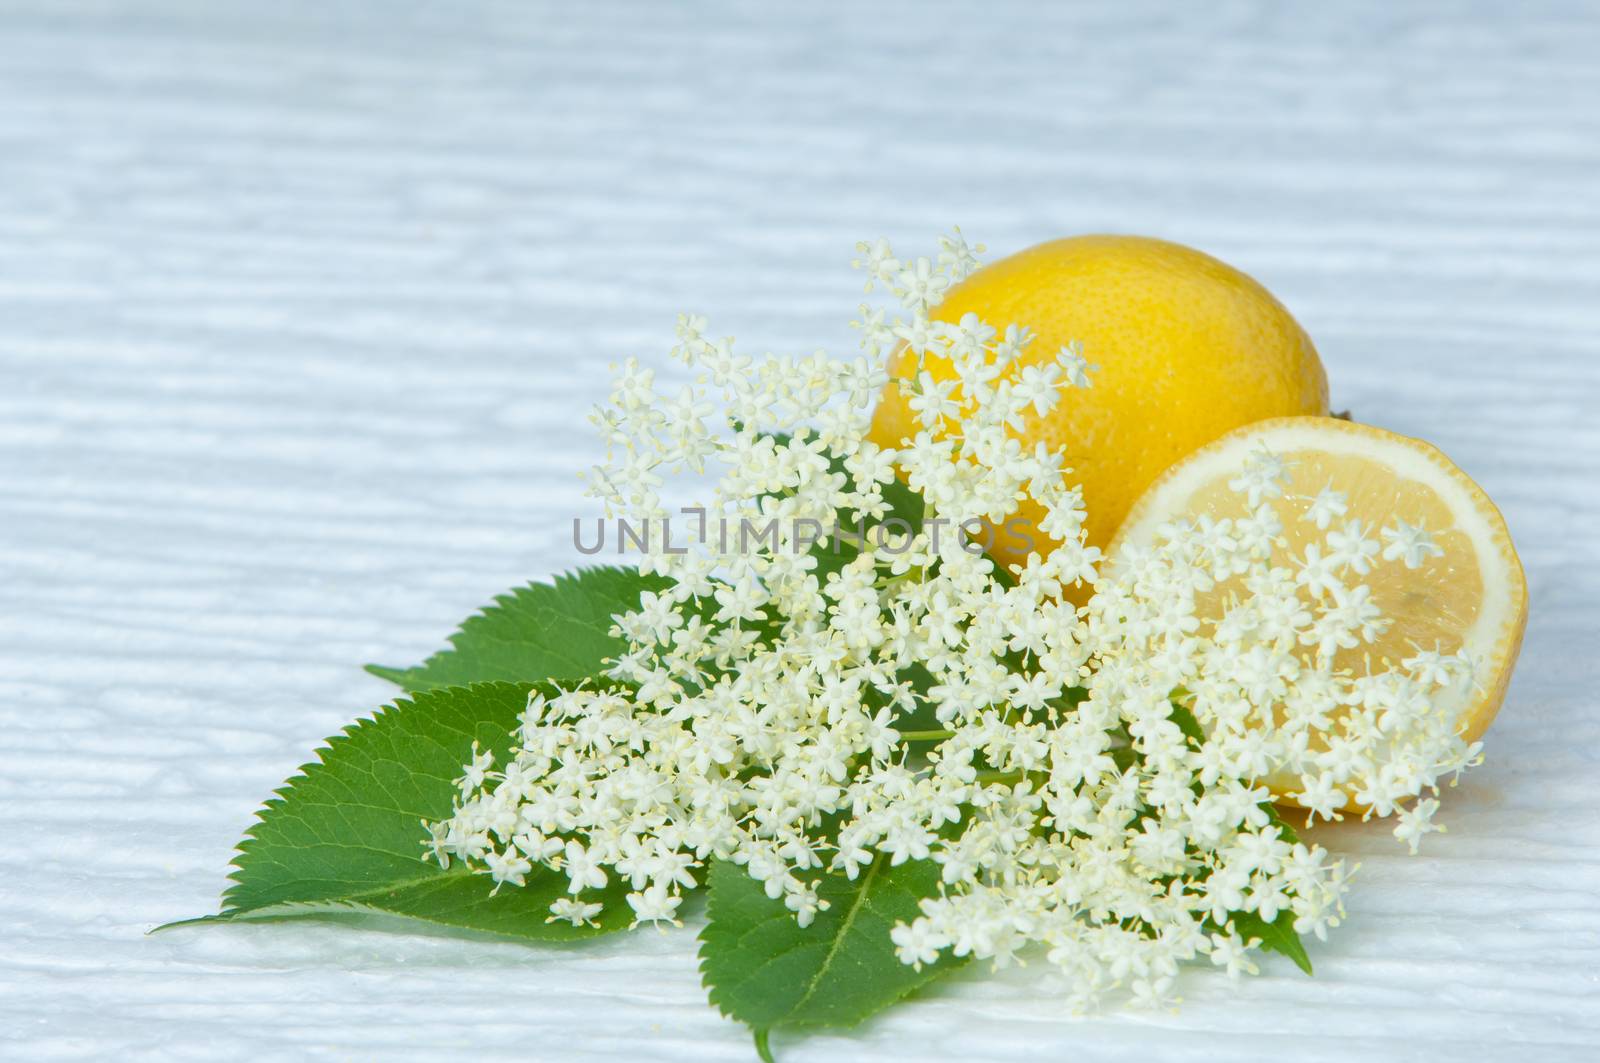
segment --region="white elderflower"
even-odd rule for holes
[[[979,257],[986,249],[984,244],[969,245],[959,227],[955,227],[950,235],[940,237],[940,252],[938,256],[938,263],[945,271],[951,282],[959,282],[976,269],[979,263]]]
[[[1060,349],[1056,356],[1056,363],[1064,372],[1066,380],[1074,387],[1086,388],[1091,386],[1090,373],[1097,367],[1090,364],[1084,356],[1081,343],[1072,341]]]
[[[1286,469],[1282,458],[1261,449],[1251,455],[1240,475],[1229,481],[1229,488],[1246,496],[1249,506],[1253,509],[1260,505],[1263,500],[1281,496]]]
[[[1435,542],[1424,527],[1411,525],[1403,519],[1396,518],[1395,526],[1381,528],[1380,535],[1385,544],[1382,554],[1384,561],[1403,559],[1405,566],[1414,569],[1418,567],[1430,556],[1442,556],[1444,552]]]
[[[1021,368],[1019,381],[1014,385],[1019,399],[1032,408],[1036,415],[1044,415],[1055,407],[1061,385],[1061,368],[1056,365],[1046,364],[1038,366],[1025,366]]]
[[[856,245],[856,251],[864,257],[852,261],[852,266],[866,274],[866,291],[872,291],[875,283],[890,283],[900,270],[900,261],[894,257],[889,241],[881,238],[875,242],[861,242]]]
[[[1418,800],[1412,807],[1401,811],[1398,822],[1393,832],[1395,837],[1406,843],[1413,854],[1417,852],[1421,838],[1430,832],[1443,832],[1445,827],[1432,823],[1432,818],[1439,808],[1439,801],[1430,798]]]
[[[594,925],[595,919],[603,911],[603,905],[598,903],[584,902],[568,898],[560,898],[550,905],[551,915],[546,922],[565,921],[574,926]]]
[[[1457,647],[1422,648],[1396,668],[1366,662],[1362,651],[1387,622],[1362,579],[1382,564],[1419,565],[1438,548],[1424,529],[1399,521],[1371,536],[1331,485],[1312,499],[1284,499],[1285,461],[1263,450],[1229,484],[1250,506],[1247,517],[1168,525],[1150,548],[1125,550],[1109,571],[1083,539],[1084,504],[1059,449],[1022,447],[1018,434],[1094,371],[1077,343],[1036,360],[1025,322],[933,321],[929,311],[974,266],[976,251],[957,232],[933,259],[900,257],[886,241],[859,245],[857,265],[900,309],[862,308],[862,356],[744,356],[696,315],[679,318],[674,350],[693,382],[667,395],[635,360],[618,367],[608,402],[593,415],[606,455],[587,482],[608,513],[639,529],[640,568],[667,581],[613,621],[625,648],[598,679],[530,699],[507,764],[474,747],[452,818],[429,826],[428,858],[460,861],[513,888],[540,866],[567,879],[567,894],[550,904],[550,919],[592,925],[604,911],[598,890],[623,888],[635,923],[669,924],[712,860],[732,860],[806,926],[823,910],[818,875],[858,879],[871,867],[930,861],[942,885],[890,939],[899,959],[920,967],[948,952],[1004,965],[1033,944],[1069,979],[1068,1007],[1085,1008],[1116,989],[1150,1005],[1170,1001],[1178,964],[1203,956],[1233,976],[1254,971],[1260,921],[1323,937],[1338,921],[1351,867],[1295,837],[1270,810],[1275,793],[1321,819],[1399,813],[1394,834],[1412,848],[1433,830],[1439,784],[1478,760],[1434,697],[1473,679]],[[1026,497],[1043,509],[1038,528],[1059,544],[1005,571],[980,552],[985,530],[1003,528]],[[915,362],[899,379],[919,422],[917,433],[886,448],[865,438],[894,349]],[[709,484],[699,541],[667,547],[660,490],[684,473]],[[1307,502],[1296,530],[1315,527],[1316,539],[1292,555],[1282,522]],[[1094,590],[1082,609],[1062,597],[1074,584]]]
[[[626,900],[635,913],[635,925],[646,922],[655,923],[667,922],[673,925],[681,925],[675,917],[676,910],[681,902],[681,895],[669,892],[667,886],[662,883],[654,883],[642,891],[628,894]]]
[[[491,849],[482,855],[484,865],[498,889],[500,885],[507,883],[517,886],[524,885],[526,874],[532,870],[532,863],[514,849],[499,851]]]
[[[1313,499],[1305,514],[1305,519],[1313,523],[1321,531],[1325,531],[1334,519],[1344,516],[1348,510],[1348,499],[1343,493],[1333,489],[1330,482]]]

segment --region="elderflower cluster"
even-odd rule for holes
[[[608,903],[627,903],[637,922],[668,922],[714,858],[740,864],[806,926],[824,906],[818,876],[862,877],[915,860],[936,864],[940,888],[891,938],[904,963],[931,963],[946,951],[1004,964],[1032,945],[1069,976],[1079,1007],[1120,986],[1150,1003],[1170,998],[1178,963],[1201,955],[1238,975],[1271,923],[1320,936],[1338,922],[1348,869],[1319,846],[1302,843],[1271,809],[1273,790],[1327,819],[1358,803],[1367,815],[1402,810],[1395,833],[1412,844],[1431,828],[1438,782],[1473,760],[1434,694],[1471,677],[1461,658],[1427,651],[1386,672],[1349,663],[1384,624],[1360,580],[1375,564],[1417,564],[1433,544],[1419,528],[1385,529],[1386,549],[1357,524],[1336,525],[1344,502],[1328,490],[1303,511],[1319,540],[1291,556],[1277,508],[1286,480],[1281,461],[1264,453],[1231,485],[1249,504],[1248,518],[1167,526],[1151,548],[1129,551],[1107,567],[1082,538],[1083,505],[1057,450],[1020,444],[1021,430],[1092,376],[1078,346],[1035,358],[1026,327],[930,317],[944,291],[974,268],[977,256],[957,232],[934,259],[899,260],[885,242],[862,246],[857,266],[898,301],[898,310],[862,308],[860,355],[750,358],[706,334],[703,318],[681,317],[675,351],[694,382],[660,395],[651,372],[629,361],[596,417],[608,454],[588,480],[609,511],[647,527],[670,519],[659,492],[669,474],[710,479],[699,527],[719,529],[683,552],[650,538],[640,567],[663,580],[615,623],[627,647],[602,678],[531,696],[512,758],[501,766],[483,752],[468,767],[453,818],[431,826],[433,856],[459,859],[514,888],[538,865],[566,876],[569,894],[551,905],[551,919],[592,922]],[[915,372],[896,374],[920,430],[889,448],[867,438],[890,356],[915,358]],[[976,540],[1011,519],[1023,497],[1041,505],[1039,549],[1008,573],[981,552]]]

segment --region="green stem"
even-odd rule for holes
[[[909,742],[930,741],[941,741],[953,737],[954,732],[947,729],[932,729],[917,731],[904,731],[899,734],[902,739]]]

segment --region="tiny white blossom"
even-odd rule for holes
[[[920,970],[922,965],[936,962],[939,957],[941,948],[947,944],[931,932],[930,923],[920,919],[912,923],[898,925],[891,930],[891,940],[895,946],[897,956],[901,961]]]
[[[1446,828],[1431,822],[1440,805],[1439,801],[1431,798],[1417,800],[1413,806],[1400,812],[1398,823],[1394,829],[1394,836],[1407,844],[1411,853],[1415,854],[1418,850],[1421,839],[1429,832],[1443,832]]]
[[[1251,453],[1238,477],[1230,479],[1228,485],[1231,490],[1244,494],[1251,509],[1256,508],[1264,500],[1280,497],[1287,477],[1287,465],[1282,458],[1263,448]]]
[[[603,910],[603,905],[597,902],[585,902],[575,898],[563,897],[552,902],[549,907],[551,914],[547,922],[565,921],[574,926],[595,925],[596,918]]]
[[[532,864],[515,849],[503,851],[490,850],[483,857],[485,866],[497,888],[506,882],[516,886],[524,885],[526,874],[532,870]]]
[[[1396,518],[1394,527],[1384,527],[1379,534],[1386,544],[1382,553],[1383,559],[1389,561],[1401,559],[1409,570],[1417,568],[1430,556],[1442,556],[1444,552],[1422,525],[1414,526],[1402,519]]]
[[[1344,493],[1334,490],[1331,483],[1318,492],[1305,514],[1305,519],[1311,522],[1320,530],[1325,531],[1333,520],[1345,515],[1348,510],[1348,499]]]
[[[1089,374],[1098,367],[1087,362],[1080,342],[1075,340],[1060,348],[1056,356],[1056,363],[1064,373],[1067,380],[1072,387],[1086,388],[1093,385]]]
[[[646,922],[658,924],[664,922],[676,925],[681,925],[676,918],[676,911],[681,902],[681,896],[669,893],[664,883],[655,883],[641,891],[629,893],[626,898],[635,915],[634,926]]]

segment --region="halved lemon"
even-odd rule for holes
[[[1132,508],[1107,552],[1113,563],[1123,545],[1149,546],[1162,523],[1208,516],[1215,520],[1247,516],[1247,498],[1231,487],[1254,456],[1266,452],[1283,462],[1286,478],[1281,496],[1266,501],[1276,509],[1291,555],[1302,558],[1306,546],[1326,534],[1304,517],[1320,494],[1339,527],[1358,520],[1374,541],[1383,528],[1406,534],[1423,528],[1429,548],[1413,551],[1409,562],[1377,563],[1362,579],[1390,624],[1374,643],[1342,652],[1335,664],[1356,669],[1395,666],[1420,651],[1463,652],[1474,665],[1474,683],[1452,695],[1458,704],[1442,706],[1455,713],[1460,732],[1469,743],[1482,736],[1500,707],[1523,637],[1527,613],[1527,584],[1503,517],[1481,488],[1431,444],[1369,426],[1326,417],[1290,417],[1261,421],[1233,431],[1179,461],[1152,484]],[[1230,593],[1221,585],[1210,594]]]

